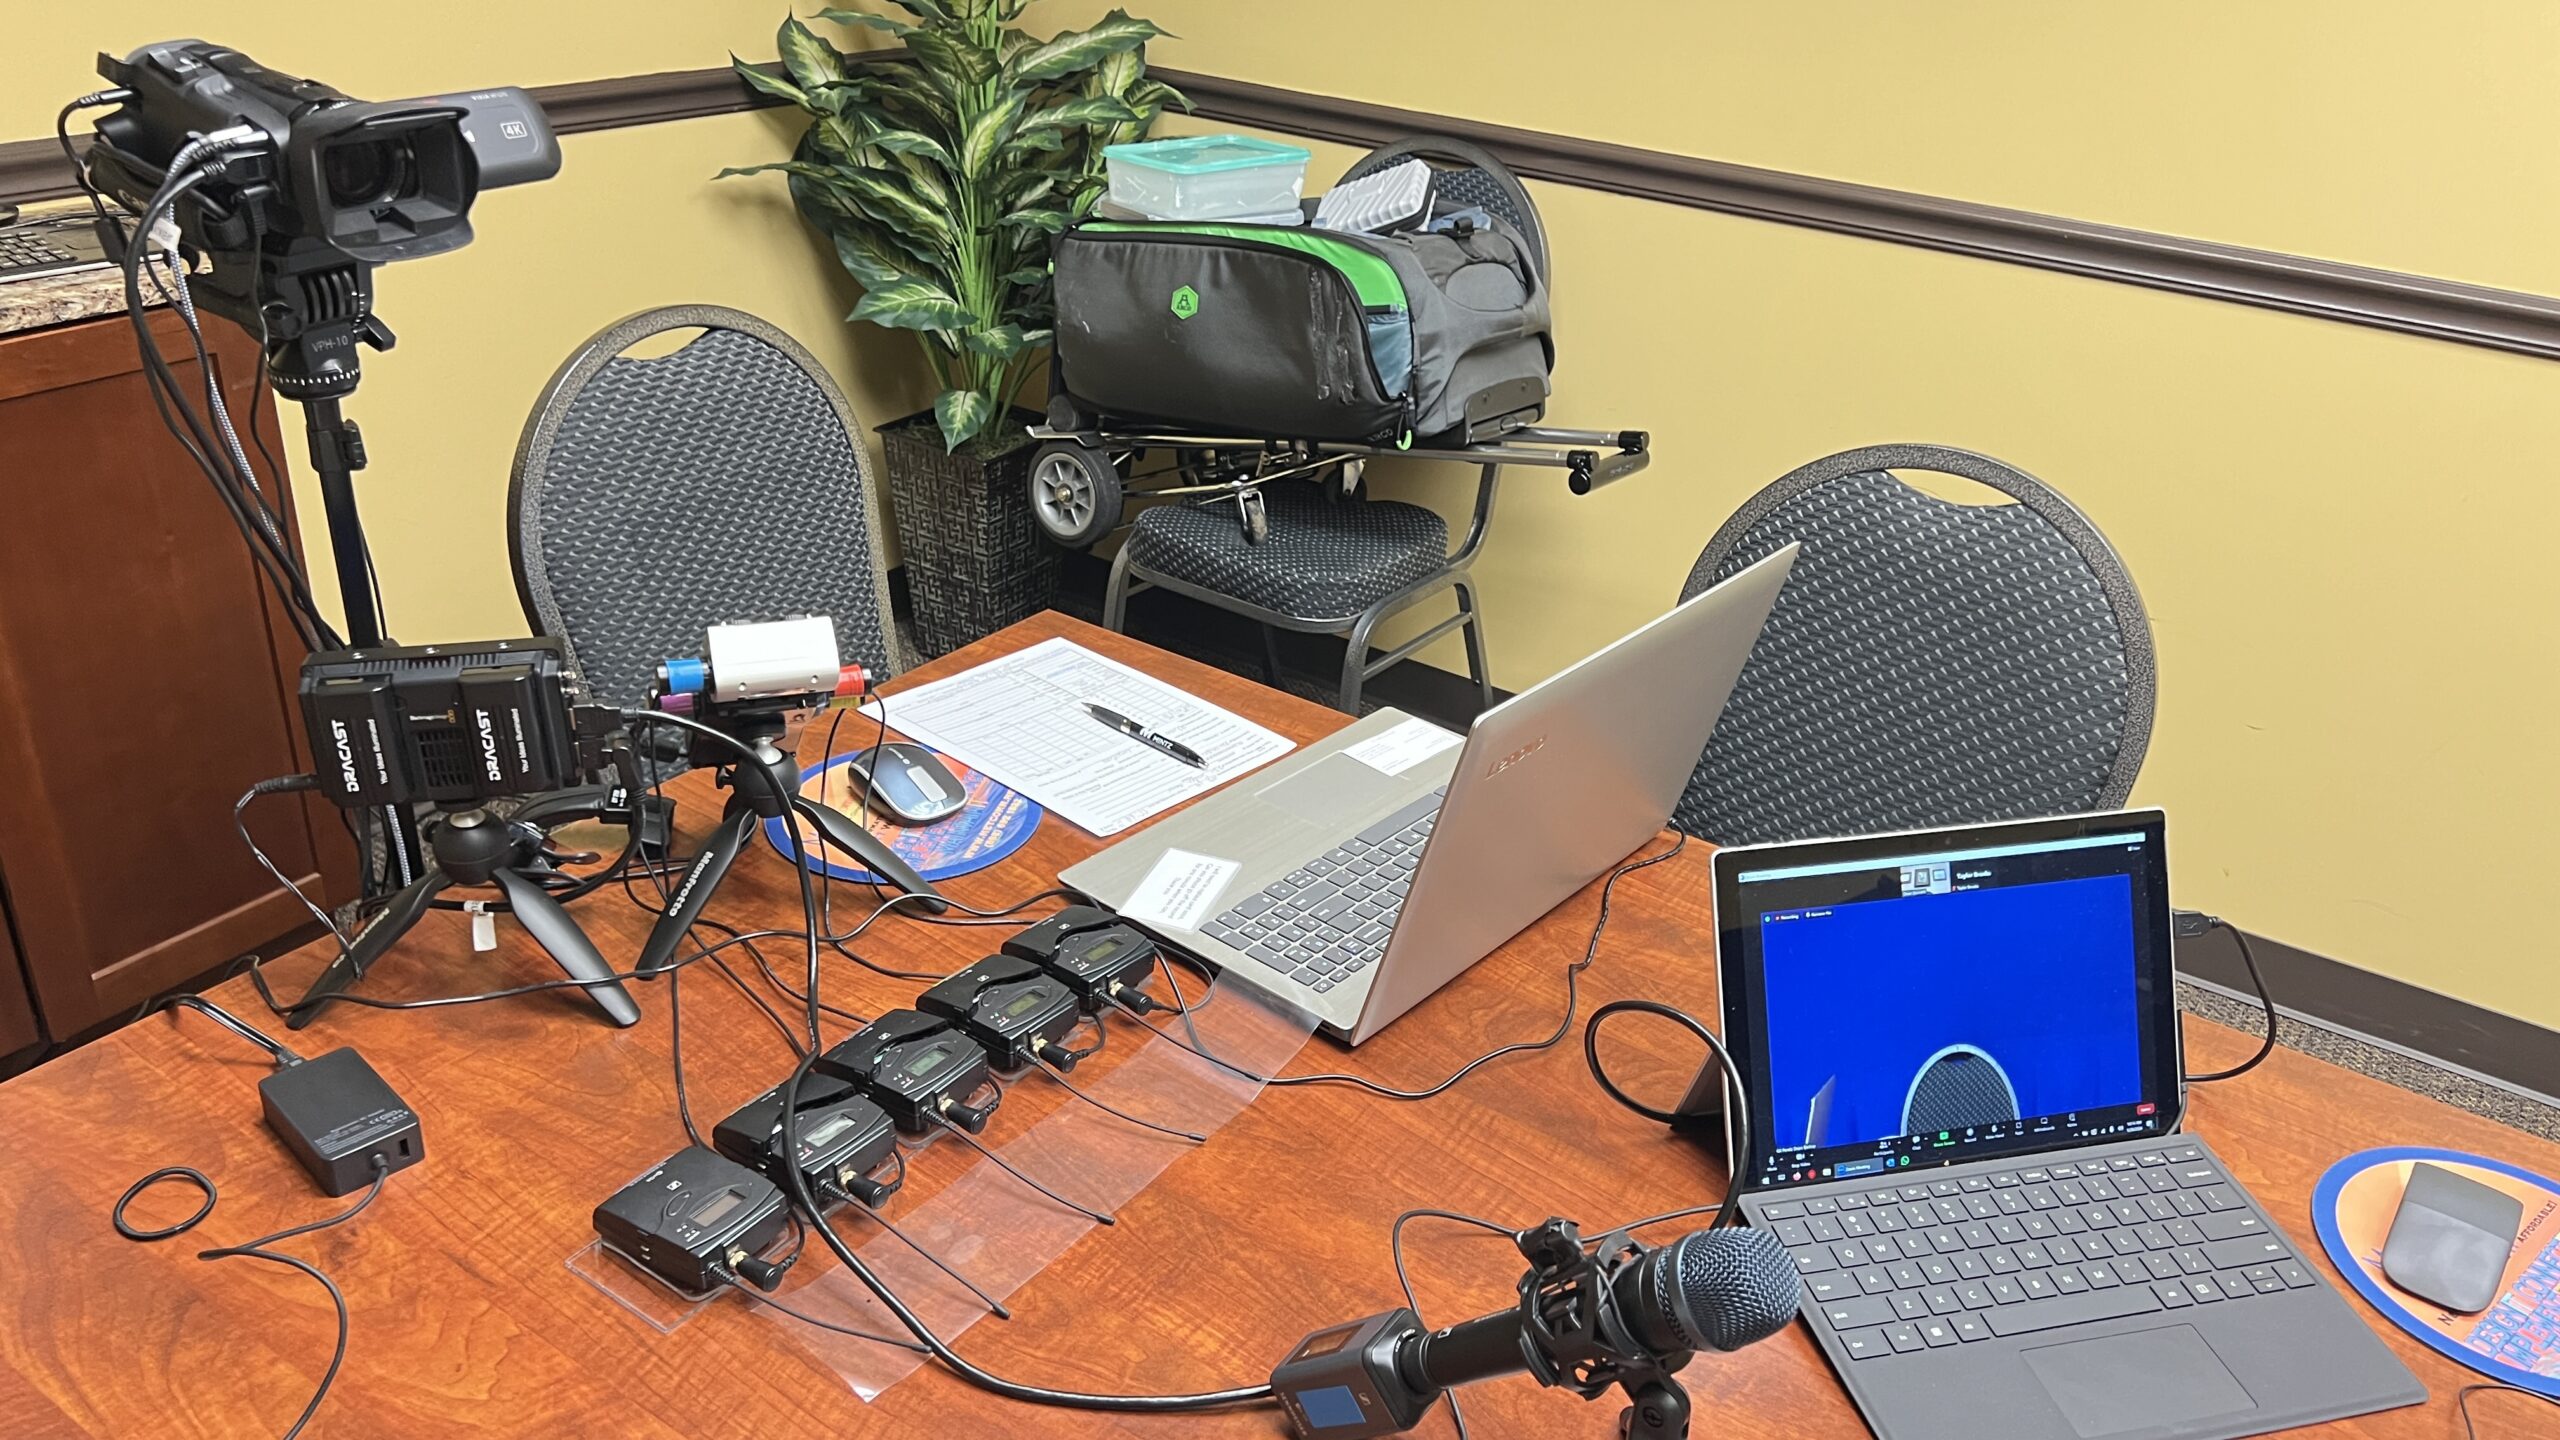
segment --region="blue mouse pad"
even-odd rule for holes
[[[987,868],[1021,848],[1045,815],[1045,810],[1031,799],[936,751],[945,765],[963,785],[968,799],[960,812],[929,825],[905,827],[874,811],[867,825],[929,881],[938,881]],[[801,794],[860,820],[860,797],[849,776],[833,773],[856,758],[852,751],[803,774]],[[807,855],[810,872],[856,883],[878,883],[878,878],[834,849],[820,845],[812,834],[808,839]],[[765,841],[787,861],[791,856],[792,840],[779,817],[763,822]]]
[[[2385,1319],[2447,1357],[2492,1378],[2551,1398],[2560,1398],[2560,1183],[2495,1159],[2429,1147],[2399,1146],[2363,1151],[2336,1162],[2318,1181],[2311,1206],[2317,1233],[2332,1262],[2355,1290]],[[2412,1165],[2428,1161],[2522,1200],[2525,1217],[2495,1300],[2478,1315],[2456,1314],[2397,1288],[2382,1271],[2381,1254]]]

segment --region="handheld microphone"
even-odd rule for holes
[[[1673,1440],[1688,1435],[1688,1398],[1672,1376],[1700,1349],[1729,1351],[1776,1334],[1796,1317],[1802,1294],[1793,1262],[1774,1235],[1736,1228],[1697,1231],[1658,1248],[1643,1245],[1620,1233],[1587,1250],[1571,1222],[1553,1219],[1515,1238],[1531,1268],[1520,1284],[1521,1304],[1437,1331],[1425,1331],[1411,1310],[1398,1310],[1306,1336],[1274,1372],[1272,1382],[1301,1440],[1361,1440],[1408,1431],[1449,1388],[1524,1370],[1546,1387],[1568,1386],[1590,1400],[1616,1385],[1630,1398],[1621,1435]]]

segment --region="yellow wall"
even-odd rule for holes
[[[910,338],[842,323],[857,295],[820,239],[798,220],[778,179],[710,179],[721,166],[783,158],[798,130],[788,114],[761,112],[566,137],[557,179],[485,193],[473,212],[475,243],[449,255],[388,266],[376,274],[376,307],[400,338],[395,351],[365,357],[363,383],[345,409],[363,428],[373,462],[356,483],[395,635],[418,642],[522,632],[505,539],[505,499],[512,452],[538,389],[578,343],[621,316],[662,304],[725,303],[773,321],[808,345],[844,385],[866,425],[905,415],[931,401]],[[379,22],[267,0],[205,8],[159,0],[106,13],[50,9],[9,22],[9,45],[0,46],[0,138],[47,134],[60,103],[98,85],[94,53],[197,34],[370,100],[490,83],[547,84],[724,64],[728,51],[769,59],[784,6],[771,0],[515,6],[503,26],[384,13]],[[315,589],[335,612],[334,568],[312,530]],[[303,468],[298,413],[285,406],[289,465]]]
[[[2139,798],[2178,812],[2178,898],[2278,938],[2553,1026],[2560,1009],[2533,898],[2557,870],[2560,591],[2542,554],[2560,519],[2543,458],[2560,452],[2560,367],[2528,359],[1541,185],[1558,272],[1558,423],[1651,427],[1661,457],[1646,475],[1587,499],[1534,472],[1511,482],[1484,565],[1498,681],[1523,686],[1667,605],[1706,535],[1753,489],[1812,456],[1872,441],[1922,439],[1986,450],[2050,481],[2087,509],[2127,556],[2151,608],[2163,665],[2159,727]],[[2516,0],[2418,12],[2365,0],[2112,8],[2040,4],[1783,6],[1593,0],[1586,4],[1131,1],[1184,37],[1157,47],[1161,64],[1783,168],[2546,291],[2560,291],[2560,190],[2544,179],[2560,96],[2549,75],[2560,11]],[[707,181],[718,166],[780,154],[789,121],[755,114],[569,138],[560,179],[487,197],[470,250],[384,271],[380,303],[403,337],[352,404],[378,459],[361,483],[397,629],[422,640],[517,628],[502,539],[506,461],[535,390],[576,340],[624,312],[685,299],[729,302],[781,322],[829,362],[874,424],[922,398],[907,342],[839,324],[852,296],[769,183]],[[0,60],[0,137],[39,134],[99,48],[196,31],[372,97],[498,80],[540,84],[768,56],[779,5],[518,6],[503,33],[257,2],[211,19],[175,3],[17,21]],[[1379,486],[1461,510],[1467,477],[1406,466]],[[1030,19],[1063,26],[1105,6],[1049,0]],[[1350,152],[1318,146],[1317,175],[1338,171]]]
[[[1156,47],[1158,63],[1359,99],[1788,170],[2550,293],[2560,292],[2560,187],[2552,184],[2551,136],[2560,135],[2560,9],[2542,0],[2246,0],[2167,0],[2145,5],[2057,4],[2050,0],[1838,0],[1824,5],[1732,0],[1291,0],[1286,4],[1162,0],[1136,6],[1182,38]]]

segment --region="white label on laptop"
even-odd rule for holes
[[[1199,855],[1179,849],[1167,849],[1119,911],[1127,918],[1194,931],[1211,912],[1224,889],[1241,867],[1237,861]]]
[[[1400,775],[1423,761],[1460,743],[1464,736],[1422,719],[1408,718],[1392,728],[1346,748],[1344,753],[1390,776]]]

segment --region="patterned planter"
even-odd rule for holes
[[[1029,461],[1035,447],[1021,427],[1039,421],[1035,413],[1016,409],[1012,428],[1019,442],[992,455],[971,447],[948,454],[930,411],[881,426],[889,488],[912,607],[916,648],[924,658],[941,655],[1051,606],[1057,595],[1061,552],[1040,533],[1027,497]]]

